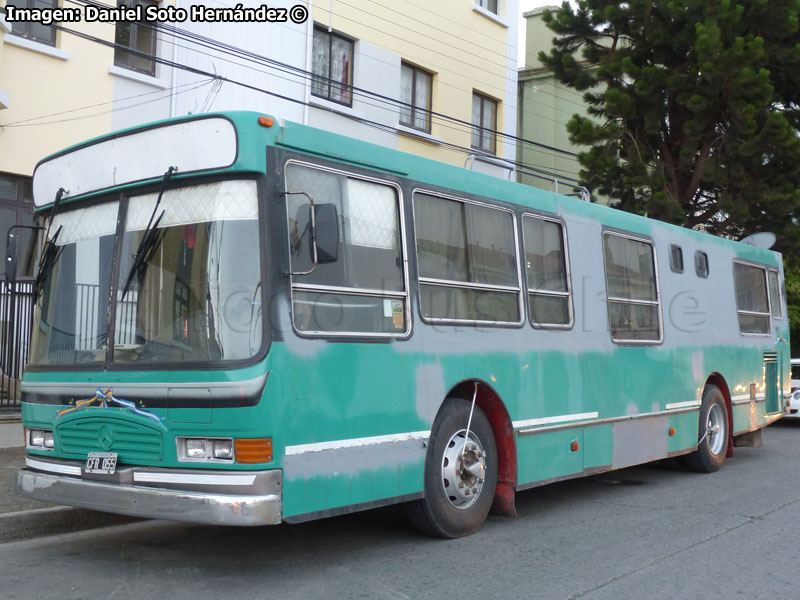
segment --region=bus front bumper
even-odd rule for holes
[[[274,470],[254,473],[257,493],[220,493],[208,490],[207,485],[200,489],[175,489],[90,480],[28,469],[22,469],[17,472],[16,490],[19,495],[46,502],[138,517],[218,525],[248,526],[280,524],[282,514],[282,471]],[[218,471],[208,476],[221,477]],[[183,488],[200,487],[183,485]]]

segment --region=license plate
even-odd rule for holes
[[[94,473],[111,475],[115,473],[117,461],[117,453],[107,453],[93,452],[88,454],[86,464],[84,469],[86,473]]]

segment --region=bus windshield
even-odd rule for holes
[[[122,290],[134,264],[134,259],[156,203],[157,193],[148,194],[57,214],[51,230],[62,229],[57,242],[61,253],[45,277],[35,315],[30,364],[38,365],[105,363],[108,349],[109,298],[116,301],[111,360],[116,363],[172,363],[241,360],[255,356],[262,344],[260,270],[256,183],[251,180],[235,180],[190,186],[165,191],[156,216],[163,214],[158,226],[158,241],[150,246],[125,295]],[[115,235],[119,216],[123,220],[118,276],[111,290]]]

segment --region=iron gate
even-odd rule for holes
[[[28,359],[30,347],[33,288],[33,280],[24,280],[13,283],[0,280],[0,411],[17,410],[20,404],[20,381],[23,369]]]

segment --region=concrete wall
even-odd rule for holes
[[[265,112],[288,120],[304,122],[304,108],[301,104],[278,98],[284,96],[301,100],[305,97],[306,78],[291,69],[277,68],[257,59],[249,61],[239,56],[235,57],[213,50],[200,48],[188,42],[181,42],[175,53],[176,62],[246,83],[254,88],[268,90],[272,95],[230,83],[222,83],[217,92],[207,77],[197,75],[178,69],[175,74],[175,93],[172,111],[173,117],[202,112],[244,109]],[[179,25],[181,28],[239,48],[245,51],[304,70],[311,70],[307,63],[307,37],[308,25],[290,23],[200,23],[188,21]],[[177,5],[188,10],[191,5],[209,5],[207,0],[178,0]],[[296,3],[290,0],[269,1],[269,7],[288,7]],[[242,0],[245,7],[260,6],[261,0]],[[232,7],[236,2],[225,2]],[[194,87],[205,82],[201,87]]]
[[[551,148],[557,148],[576,154],[586,148],[571,144],[566,126],[575,113],[584,116],[588,114],[581,93],[560,83],[538,59],[539,51],[549,52],[555,34],[542,22],[541,15],[547,9],[556,10],[557,5],[535,9],[524,14],[526,21],[526,66],[519,71],[519,127],[520,137]],[[575,157],[530,144],[520,144],[518,156],[521,163],[540,170],[567,181],[558,182],[529,175],[520,174],[519,181],[532,186],[564,193],[570,191],[569,180],[579,180],[580,165]]]

